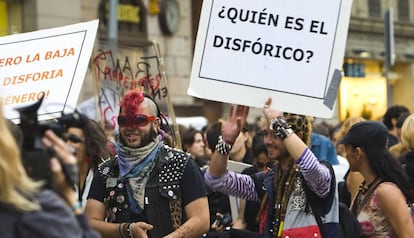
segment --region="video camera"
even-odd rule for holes
[[[22,162],[29,176],[35,180],[40,180],[45,181],[45,187],[51,189],[53,188],[50,168],[50,160],[54,155],[53,149],[44,147],[42,143],[42,138],[45,131],[49,129],[53,130],[57,136],[62,137],[67,128],[74,126],[79,127],[86,123],[85,116],[75,111],[74,113],[66,114],[62,112],[62,116],[52,121],[43,122],[39,122],[37,113],[43,101],[44,96],[41,97],[38,102],[28,106],[16,109],[19,113],[20,117],[20,127],[23,136],[22,151]],[[67,180],[73,184],[73,178],[65,171],[65,167],[63,166],[65,174]]]
[[[227,227],[231,226],[232,222],[232,218],[230,213],[226,213],[223,215],[217,215],[215,219],[216,221],[216,225],[219,226],[224,225],[222,226]]]

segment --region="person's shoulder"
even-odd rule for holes
[[[171,147],[167,145],[164,145],[160,147],[160,150],[164,151],[164,153],[159,153],[163,156],[166,161],[174,162],[179,161],[187,161],[190,157],[190,155],[180,149]]]
[[[394,198],[404,196],[402,192],[395,183],[391,182],[383,182],[379,184],[375,190],[375,193],[379,200],[382,200],[390,198]]]
[[[118,158],[118,157],[116,154],[114,157],[110,157],[102,161],[98,166],[98,167],[110,165],[114,163]]]
[[[380,207],[390,206],[393,207],[397,206],[397,204],[404,204],[406,203],[406,199],[403,193],[402,192],[395,183],[391,182],[384,182],[380,184],[379,184],[377,188],[375,190],[375,198],[378,203]]]
[[[116,155],[115,157],[111,158],[109,158],[101,162],[98,166],[97,173],[104,176],[108,175],[116,166],[118,166],[119,165],[115,162],[118,160],[118,156]]]

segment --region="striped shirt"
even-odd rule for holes
[[[237,197],[252,201],[260,202],[260,199],[256,191],[255,183],[250,175],[240,174],[232,171],[228,171],[222,176],[218,177],[212,176],[208,169],[204,175],[204,179],[206,183],[212,190],[217,191]],[[300,157],[296,162],[308,185],[311,190],[321,197],[324,197],[328,195],[330,188],[331,176],[328,168],[319,162],[318,160],[308,147],[306,148]]]

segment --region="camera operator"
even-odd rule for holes
[[[6,123],[3,113],[2,108],[0,103],[0,132],[2,136],[0,138],[0,184],[1,188],[0,197],[0,233],[3,238],[20,237],[81,237],[85,238],[100,237],[97,233],[91,229],[83,213],[80,203],[77,202],[75,191],[72,183],[68,182],[68,173],[63,171],[69,171],[69,176],[78,176],[76,164],[76,159],[68,149],[64,141],[59,138],[50,130],[46,131],[42,139],[43,144],[49,151],[53,151],[54,155],[50,160],[50,168],[55,191],[44,189],[42,181],[36,181],[29,177],[22,163],[20,150]]]

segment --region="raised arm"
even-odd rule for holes
[[[303,153],[308,147],[302,140],[301,138],[294,133],[284,138],[283,142],[292,158],[296,161],[300,158]],[[279,117],[283,117],[283,112],[275,110],[272,110],[270,107],[272,100],[272,98],[268,98],[265,103],[263,110],[263,113],[267,120],[270,125],[271,121]]]
[[[228,117],[222,124],[221,133],[222,136],[218,144],[215,151],[212,156],[209,167],[209,172],[212,176],[217,177],[221,176],[225,174],[227,170],[227,165],[228,153],[230,152],[231,148],[245,123],[249,112],[249,107],[237,105],[238,106],[231,105]],[[217,147],[221,147],[219,150]]]
[[[329,168],[319,162],[306,143],[302,139],[300,133],[296,134],[289,126],[285,120],[281,111],[273,110],[270,107],[272,99],[268,98],[265,103],[263,110],[264,115],[272,129],[272,133],[275,133],[277,137],[281,138],[290,156],[300,168],[303,175],[310,189],[320,196],[323,197],[329,194],[332,177]]]

